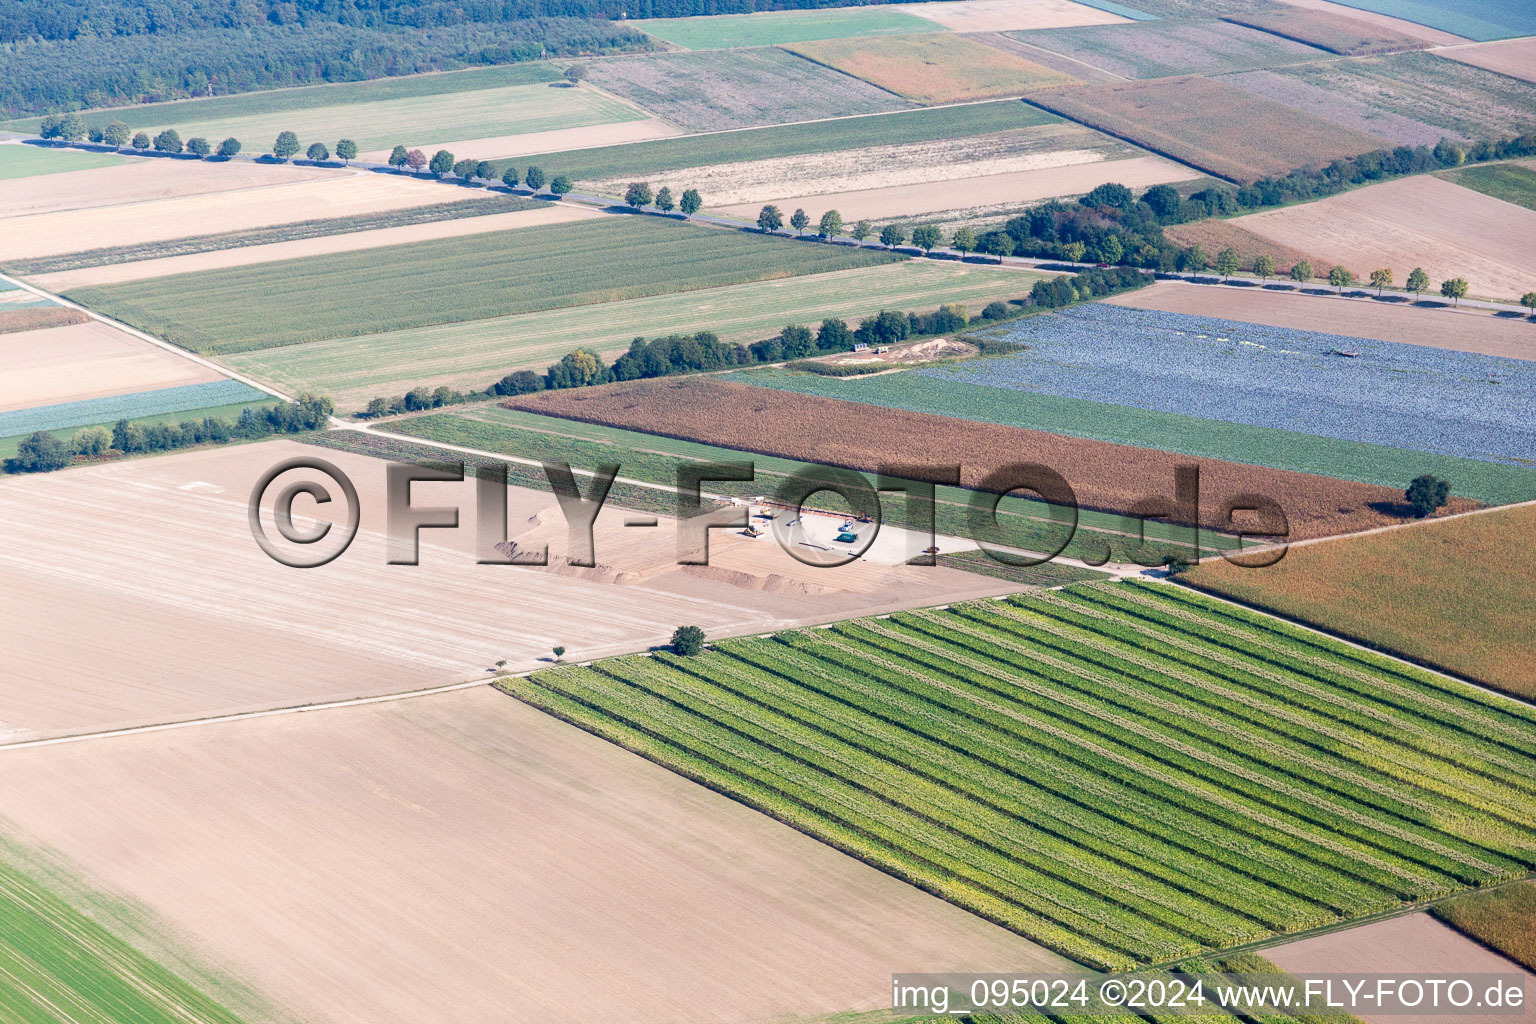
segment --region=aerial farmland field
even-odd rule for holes
[[[955,34],[932,33],[928,34],[800,43],[784,47],[792,52],[918,102],[928,104],[987,99],[1020,94],[1036,88],[1072,83],[1070,76],[1009,53],[975,43]]]
[[[1342,5],[1407,20],[1476,40],[1491,40],[1536,33],[1536,19],[1528,5],[1519,0],[1486,0],[1475,5],[1425,3],[1414,0],[1338,0]]]
[[[1188,22],[1159,20],[1104,26],[1014,33],[1018,40],[1060,53],[1124,78],[1155,78],[1194,73],[1206,74],[1298,62],[1323,56],[1315,47],[1225,21]]]
[[[1442,176],[1459,185],[1476,190],[1500,200],[1536,210],[1536,168],[1529,163],[1508,162],[1467,167],[1444,173]]]
[[[1536,83],[1536,36],[1441,50],[1437,55],[1498,73]]]
[[[737,233],[694,228],[673,220],[638,218],[628,224],[609,218],[449,239],[75,290],[76,300],[184,346],[201,351],[228,353],[572,306],[892,262],[902,256],[748,237]],[[647,249],[650,271],[629,275],[636,246]]]
[[[0,148],[0,181],[36,176],[70,172],[126,163],[126,158],[110,154],[88,153],[75,150],[58,150],[18,144],[2,144]]]
[[[805,10],[766,11],[760,13],[663,19],[643,19],[630,23],[636,28],[664,41],[692,50],[767,46],[812,40],[934,31],[932,22],[903,11],[898,4],[860,7]]]
[[[1331,11],[1287,7],[1248,14],[1226,15],[1225,20],[1270,32],[1279,36],[1343,55],[1364,55],[1426,48],[1427,41],[1363,19]]]

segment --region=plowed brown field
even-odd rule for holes
[[[1391,512],[1403,498],[1400,492],[1383,487],[1003,426],[796,394],[706,378],[642,380],[593,388],[547,392],[510,399],[505,406],[788,458],[865,470],[892,463],[962,466],[961,483],[974,487],[993,469],[1019,462],[1039,462],[1061,474],[1074,489],[1081,507],[1127,513],[1144,497],[1172,495],[1175,466],[1199,464],[1202,524],[1214,528],[1221,503],[1240,494],[1261,494],[1276,500],[1284,509],[1294,539],[1358,531],[1401,521]],[[1453,511],[1472,507],[1472,502],[1453,502]]]

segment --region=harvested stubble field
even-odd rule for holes
[[[1084,508],[1122,514],[1147,496],[1172,495],[1175,465],[1199,464],[1201,474],[1201,523],[1213,529],[1221,502],[1238,494],[1266,494],[1284,507],[1293,539],[1349,532],[1399,521],[1376,506],[1396,507],[1401,492],[1337,479],[1177,455],[1172,453],[773,390],[705,378],[652,380],[530,395],[508,400],[510,407],[805,461],[872,471],[882,464],[961,465],[963,485],[975,488],[989,471],[1022,460],[1044,464],[1066,478]]]
[[[199,164],[179,164],[170,168],[157,166],[160,196],[136,194],[116,203],[15,216],[0,221],[0,261],[25,260],[104,248],[131,247],[200,235],[266,229],[283,223],[370,215],[455,201],[482,201],[492,194],[482,190],[450,188],[402,176],[267,165],[201,165],[230,176],[227,190],[179,191],[183,171],[200,178]],[[247,180],[240,169],[247,166],[286,173]]]
[[[559,168],[580,182],[621,178],[631,180],[685,168],[698,168],[722,164],[747,164],[777,158],[816,155],[838,150],[935,143],[1060,123],[1055,116],[1017,101],[993,101],[936,109],[916,109],[804,123],[718,132],[641,143],[542,153],[527,161],[546,168]]]
[[[0,218],[21,218],[39,214],[128,205],[215,193],[340,179],[345,171],[290,164],[243,162],[229,163],[183,159],[151,158],[131,161],[112,166],[11,181],[0,195]],[[5,235],[9,238],[17,221],[5,223]]]
[[[221,380],[219,372],[153,346],[129,334],[83,316],[78,311],[53,308],[80,318],[64,326],[42,327],[28,333],[0,337],[0,411],[63,403],[112,395]]]
[[[1254,28],[1342,55],[1368,55],[1427,48],[1427,41],[1363,19],[1329,11],[1294,8],[1281,8],[1246,14],[1227,15],[1224,20]]]
[[[1253,259],[1259,255],[1267,255],[1275,260],[1276,275],[1286,275],[1295,263],[1305,261],[1312,264],[1314,277],[1325,279],[1331,269],[1331,264],[1299,249],[1277,243],[1254,233],[1227,219],[1210,218],[1190,223],[1170,225],[1164,229],[1165,236],[1177,244],[1183,246],[1199,245],[1211,259],[1225,248],[1233,248],[1242,259],[1244,271],[1252,269]]]
[[[55,305],[17,309],[6,309],[0,312],[0,335],[59,327],[87,322],[91,317],[81,311]]]
[[[228,353],[405,329],[894,262],[902,257],[882,252],[750,236],[737,232],[694,227],[673,219],[641,217],[599,219],[162,278],[74,291],[71,298],[184,346],[206,352]],[[645,253],[644,268],[636,269],[638,253]]]
[[[1021,41],[1050,50],[1125,78],[1155,78],[1188,74],[1207,74],[1296,62],[1323,57],[1322,52],[1311,46],[1227,21],[1170,21],[1160,20],[1091,27],[1014,33]]]
[[[1536,881],[1524,881],[1485,892],[1470,894],[1437,904],[1431,911],[1436,917],[1479,942],[1499,951],[1532,971],[1536,971],[1536,930],[1531,929],[1531,923],[1536,920]]]
[[[1434,46],[1443,46],[1465,44],[1468,38],[1413,21],[1372,10],[1367,10],[1359,5],[1349,5],[1329,0],[1285,0],[1285,6],[1337,16],[1341,15],[1370,25],[1380,30],[1417,39]],[[1262,13],[1272,13],[1276,5],[1249,2],[1241,9],[1224,11],[1222,16],[1231,15],[1253,16]]]
[[[1536,599],[1536,557],[1526,539],[1536,527],[1536,508],[1527,505],[1360,537],[1294,548],[1279,565],[1257,572],[1232,571],[1217,564],[1203,565],[1186,577],[1193,585],[1281,614],[1370,646],[1530,699],[1536,696],[1536,644],[1527,620]]]
[[[1536,160],[1523,163],[1511,162],[1471,166],[1441,173],[1441,177],[1500,200],[1536,210]]]
[[[1530,239],[1536,236],[1536,211],[1514,205],[1432,175],[1418,175],[1360,188],[1315,202],[1242,216],[1233,220],[1238,226],[1284,245],[1306,248],[1335,263],[1342,263],[1363,278],[1374,267],[1391,267],[1400,283],[1415,265],[1425,269],[1436,292],[1441,281],[1454,277],[1466,278],[1471,296],[1512,299],[1536,287],[1536,267],[1532,267]]]
[[[883,309],[922,310],[957,301],[977,311],[988,302],[1022,297],[1040,275],[1015,269],[928,261],[905,262],[693,291],[683,301],[671,294],[317,342],[225,355],[225,362],[239,371],[295,392],[309,388],[329,394],[343,408],[360,408],[374,396],[401,394],[417,385],[483,389],[515,368],[543,369],[579,346],[608,358],[620,354],[636,336],[654,337],[679,332],[713,331],[727,341],[752,342],[773,335],[789,321],[812,323],[834,316],[853,321]]]
[[[1046,972],[1070,967],[1063,959],[813,841],[731,801],[487,688],[414,700],[6,755],[9,779],[0,813],[77,863],[97,883],[150,908],[185,942],[297,1018],[319,1024],[419,1024],[423,1021],[535,1019],[553,1024],[639,1024],[679,1019],[716,1024],[880,1008],[878,977],[894,962],[936,972],[1003,963]],[[695,980],[685,990],[674,983],[680,972]]]
[[[1531,37],[1459,47],[1437,51],[1436,55],[1478,67],[1490,71],[1536,83],[1536,35]]]
[[[896,9],[923,17],[953,31],[965,33],[988,32],[1117,23],[1126,20],[1111,10],[1065,0],[965,0],[965,2],[936,2],[899,5]]]
[[[1276,69],[1274,74],[1328,94],[1355,98],[1367,104],[1372,118],[1396,116],[1436,127],[1442,134],[1473,140],[1507,137],[1531,130],[1533,112],[1536,108],[1536,85],[1467,64],[1441,59],[1427,52],[1405,52],[1386,56],[1321,62]],[[1308,91],[1299,90],[1298,108],[1316,112]],[[1355,124],[1346,108],[1342,124]],[[1283,96],[1274,97],[1282,102],[1292,102]]]
[[[109,154],[62,148],[57,149],[16,143],[0,144],[0,180],[8,181],[22,178],[63,173],[121,164],[127,162],[127,158]]]
[[[1093,967],[1157,963],[1397,907],[1401,903],[1525,873],[1535,861],[1536,711],[1169,586],[1100,583],[753,638],[718,642],[705,655],[685,660],[666,653],[553,669],[497,685],[525,701],[707,784],[860,858]]]
[[[901,6],[887,5],[811,10],[775,10],[756,13],[637,20],[630,22],[631,26],[650,35],[683,48],[693,50],[769,46],[802,41],[934,31],[932,22],[907,12]]]
[[[1296,75],[1274,70],[1256,70],[1223,76],[1220,81],[1249,93],[1349,128],[1367,133],[1399,145],[1422,145],[1432,147],[1450,133],[1443,127],[1386,110],[1372,103],[1368,95],[1360,93],[1339,93],[1323,86],[1309,83]]]
[[[885,90],[925,104],[944,103],[1018,95],[1037,88],[1073,83],[1071,76],[998,49],[979,44],[953,34],[931,33],[927,34],[793,44],[784,48],[818,63],[872,83]]]
[[[1102,300],[1111,304],[1201,316],[1221,317],[1257,324],[1450,349],[1505,358],[1536,359],[1536,333],[1529,325],[1469,308],[1423,309],[1399,303],[1303,295],[1292,292],[1254,288],[1241,291],[1165,280],[1150,287]]]
[[[703,132],[903,109],[910,105],[891,93],[807,61],[776,47],[726,51],[669,53],[595,61],[587,65],[593,83],[689,130]]]
[[[1243,182],[1380,148],[1384,140],[1318,118],[1209,78],[1183,77],[1157,80],[1083,86],[1032,93],[1027,99],[1039,106],[1219,176]]]

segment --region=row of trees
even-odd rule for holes
[[[1213,269],[1224,279],[1246,268],[1242,257],[1234,248],[1228,247],[1220,251],[1213,260],[1208,258],[1200,246],[1190,246],[1182,261],[1189,270]],[[1267,254],[1259,254],[1245,265],[1255,276],[1266,281],[1277,273],[1275,259]],[[1340,292],[1360,280],[1353,271],[1341,265],[1334,265],[1329,271],[1326,281]],[[1440,282],[1439,293],[1459,304],[1459,299],[1467,296],[1469,284],[1465,278],[1454,277]],[[1395,277],[1392,268],[1377,268],[1368,274],[1368,283],[1380,296],[1385,289],[1394,287]],[[1414,267],[1406,279],[1405,289],[1419,296],[1431,286],[1431,279],[1423,267]],[[1302,284],[1314,279],[1315,269],[1309,260],[1298,260],[1292,265],[1286,275],[1293,281]],[[1521,303],[1536,311],[1536,291],[1522,296]]]
[[[202,444],[219,444],[319,429],[325,426],[334,408],[330,399],[305,393],[295,401],[258,409],[247,407],[233,420],[208,416],[198,420],[146,424],[121,418],[110,431],[103,427],[83,427],[66,440],[48,432],[38,431],[19,442],[17,455],[6,460],[3,468],[11,473],[56,471],[80,458],[97,458],[113,453],[128,454],[171,450]]]

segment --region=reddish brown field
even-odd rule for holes
[[[1274,259],[1277,274],[1285,276],[1296,262],[1304,260],[1312,264],[1314,277],[1326,278],[1333,265],[1296,248],[1269,240],[1228,220],[1209,219],[1192,223],[1171,225],[1163,231],[1167,237],[1182,246],[1200,245],[1212,260],[1222,249],[1232,247],[1243,260],[1243,270],[1251,270],[1254,257],[1265,253]]]
[[[1371,506],[1394,509],[1402,494],[1383,487],[1064,436],[1049,433],[796,394],[706,378],[672,378],[549,392],[510,399],[505,406],[781,457],[866,470],[890,463],[962,465],[962,484],[976,487],[992,469],[1020,462],[1040,462],[1066,477],[1084,508],[1127,513],[1143,497],[1172,494],[1175,466],[1199,464],[1203,525],[1216,528],[1216,514],[1225,498],[1259,492],[1282,505],[1295,538],[1324,536],[1372,528],[1400,520]]]
[[[1212,79],[1193,76],[1049,89],[1028,94],[1031,103],[1219,176],[1246,183],[1271,174],[1283,174],[1298,167],[1320,164],[1388,146],[1382,139],[1332,123]]]
[[[1222,20],[1257,29],[1344,55],[1377,54],[1428,48],[1429,42],[1363,20],[1329,12],[1296,8],[1226,16]]]
[[[91,318],[79,310],[56,306],[12,310],[0,312],[0,334],[12,333],[84,323]]]

